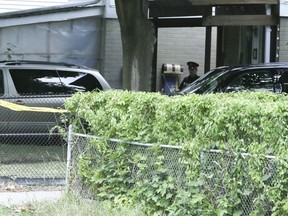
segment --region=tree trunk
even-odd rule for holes
[[[121,30],[121,35],[123,51],[123,60],[122,81],[122,85],[123,89],[141,91],[151,91],[151,83],[152,63],[154,48],[154,44],[156,39],[154,29],[152,22],[148,20],[148,0],[115,0],[116,5],[116,9],[119,21]]]

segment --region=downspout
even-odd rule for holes
[[[270,61],[270,57],[271,41],[271,27],[269,26],[265,26],[265,56],[264,63],[269,63]],[[271,5],[266,5],[266,15],[271,15]]]

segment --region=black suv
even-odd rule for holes
[[[225,92],[250,91],[269,91],[277,93],[288,92],[288,63],[266,63],[268,64],[263,64],[243,66],[225,66],[214,69],[205,74],[197,80],[177,93],[179,94],[195,93],[202,94],[206,93]]]

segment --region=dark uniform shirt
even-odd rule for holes
[[[179,90],[183,89],[185,87],[199,78],[199,77],[197,74],[196,76],[192,78],[191,76],[188,76],[184,78],[179,87]]]

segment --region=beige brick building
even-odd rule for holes
[[[13,45],[13,57],[16,59],[27,59],[57,61],[64,61],[81,64],[98,69],[104,76],[113,88],[122,88],[122,46],[119,25],[115,10],[115,4],[113,0],[101,1],[84,1],[76,0],[63,2],[67,0],[54,0],[55,6],[45,5],[44,4],[52,1],[40,1],[45,7],[40,10],[33,8],[21,11],[11,10],[4,13],[0,14],[1,23],[0,24],[0,56],[1,60],[5,59],[5,54],[8,44]],[[162,65],[167,63],[183,65],[184,70],[184,74],[180,76],[180,80],[188,73],[186,63],[188,61],[197,61],[200,65],[198,72],[201,76],[205,70],[204,66],[207,61],[207,55],[205,55],[206,31],[206,27],[164,27],[158,28],[157,62],[155,79],[156,87],[156,91],[161,91],[163,87],[163,82]],[[250,46],[244,48],[243,41],[243,36],[251,35],[251,32],[256,35],[260,32],[263,36],[267,30],[263,27],[259,28],[249,27],[245,28],[239,27],[227,28],[222,35],[234,33],[238,41],[226,37],[221,39],[223,43],[221,47],[227,49],[226,57],[220,61],[219,40],[217,36],[219,32],[216,26],[212,27],[210,57],[210,69],[225,64],[232,64],[244,62],[243,57],[247,61],[251,58],[251,63],[265,62],[265,52],[268,52],[265,48],[265,37],[253,37]],[[276,50],[272,51],[276,61],[288,61],[288,9],[285,0],[280,0],[278,4],[280,9],[279,16],[279,24],[275,36],[276,40],[270,40]],[[253,49],[260,49],[262,54],[257,56],[257,59],[253,59],[252,56]]]

